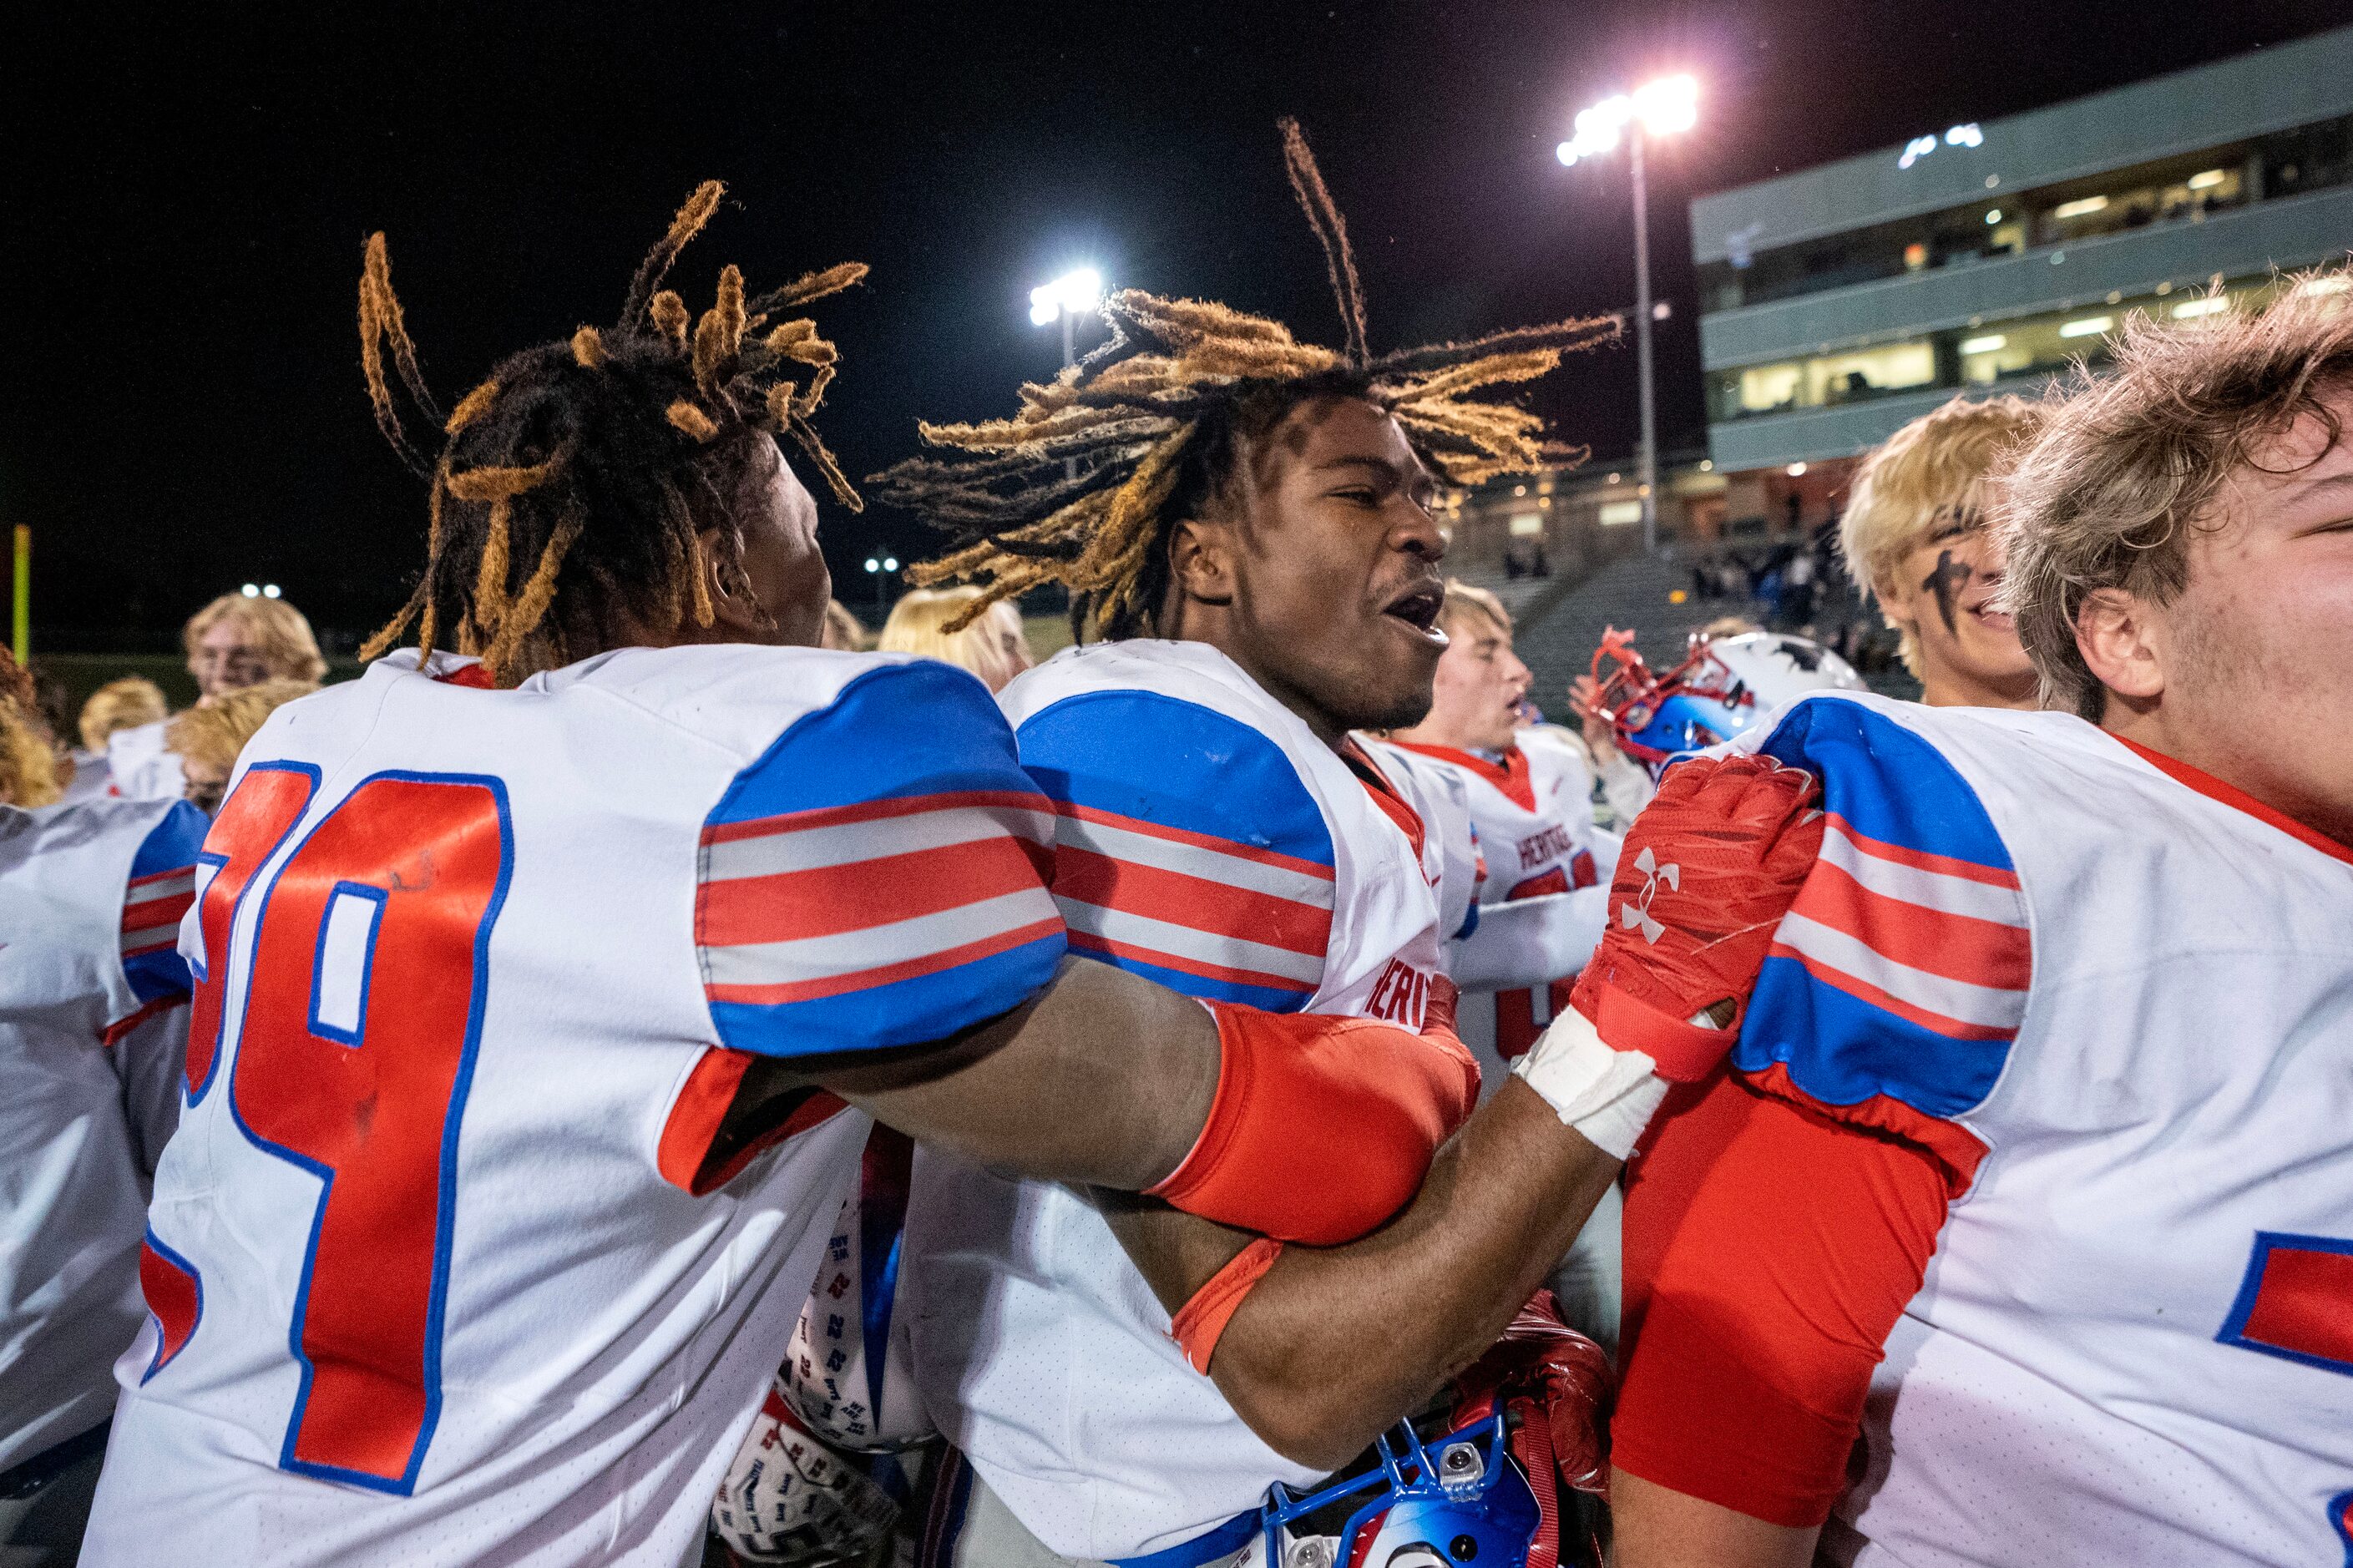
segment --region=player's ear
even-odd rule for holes
[[[1169,540],[1170,580],[1181,598],[1219,605],[1231,604],[1235,591],[1235,535],[1231,524],[1188,518],[1173,524]]]
[[[2167,684],[2168,647],[2164,620],[2148,603],[2126,590],[2109,588],[2089,594],[2077,611],[2075,633],[2078,648],[2088,668],[2115,699],[2139,710],[2153,705],[2162,695]]]
[[[732,528],[712,527],[698,531],[699,547],[695,567],[701,571],[715,631],[726,641],[765,642],[776,623],[767,607],[759,603],[744,564],[742,537]]]

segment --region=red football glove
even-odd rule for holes
[[[1601,1496],[1607,1492],[1602,1419],[1614,1382],[1608,1355],[1599,1344],[1562,1322],[1551,1290],[1540,1289],[1524,1306],[1489,1351],[1456,1377],[1455,1427],[1492,1411],[1493,1401],[1529,1402],[1523,1417],[1541,1420],[1549,1439],[1550,1458],[1564,1486]]]
[[[1706,1075],[1731,1047],[1777,927],[1818,857],[1823,831],[1812,775],[1759,756],[1700,757],[1676,765],[1634,824],[1617,864],[1603,940],[1572,991],[1571,1003],[1612,1048],[1645,1052],[1662,1079],[1694,1082]]]

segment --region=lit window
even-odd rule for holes
[[[1637,522],[1641,521],[1642,510],[1641,500],[1635,500],[1605,503],[1598,509],[1598,521],[1603,525],[1614,525]]]
[[[2083,318],[2063,323],[2059,330],[2061,338],[2073,338],[2100,335],[2111,330],[2114,324],[2114,317],[2104,315]]]
[[[1544,520],[1540,512],[1514,513],[1508,520],[1508,529],[1511,537],[1521,538],[1542,535],[1544,529]]]
[[[2093,215],[2105,210],[2109,205],[2109,198],[2103,195],[2084,198],[2062,204],[2054,208],[2052,216],[2062,220]]]
[[[1991,353],[2002,349],[2007,345],[2008,340],[2004,334],[1993,333],[1964,340],[1959,345],[1959,352],[1964,355]]]

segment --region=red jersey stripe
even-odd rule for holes
[[[1065,845],[1055,856],[1051,889],[1056,896],[1219,934],[1242,935],[1250,941],[1321,959],[1328,949],[1332,921],[1330,910],[1199,877],[1130,862]]]
[[[2032,973],[2029,932],[2018,927],[1924,908],[1883,896],[1862,885],[1840,868],[1826,860],[1820,862],[1792,905],[1793,911],[1854,938],[1894,963],[1975,985],[2010,991],[2025,991]]]
[[[756,1005],[775,1005],[811,1000],[875,988],[976,962],[1030,942],[1060,935],[1062,928],[1059,918],[1039,921],[932,953],[877,967],[807,981],[769,984],[707,984],[704,991],[711,1001]]]
[[[703,883],[701,892],[697,942],[706,948],[800,940],[870,929],[1040,886],[1049,869],[1043,847],[1002,836],[843,864]]]

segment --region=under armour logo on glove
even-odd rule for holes
[[[1671,889],[1680,891],[1682,868],[1676,863],[1658,864],[1651,848],[1645,847],[1634,861],[1634,868],[1645,878],[1638,898],[1621,902],[1620,913],[1621,929],[1641,929],[1647,943],[1655,945],[1666,928],[1651,915],[1649,909],[1662,881]]]

